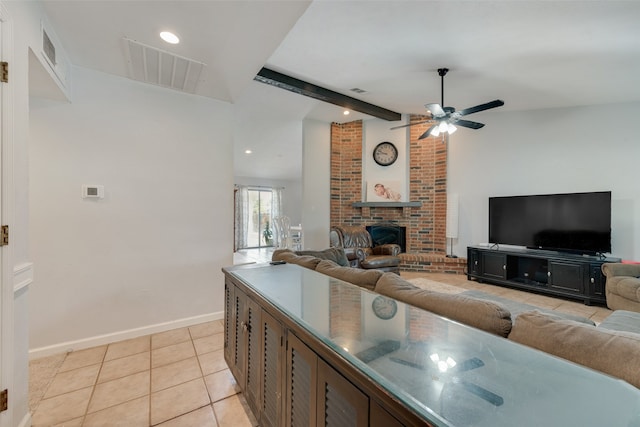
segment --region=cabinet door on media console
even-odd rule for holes
[[[605,300],[605,278],[601,269],[603,264],[590,264],[589,290],[589,295],[598,299]]]
[[[480,274],[480,254],[478,250],[470,248],[468,248],[467,258],[468,258],[467,264],[468,274],[475,275]]]
[[[502,279],[502,280],[506,279],[506,275],[507,271],[506,267],[507,261],[507,255],[502,253],[481,252],[480,256],[481,270],[481,275],[488,278]]]
[[[584,264],[580,263],[565,262],[559,261],[549,261],[548,266],[548,285],[552,288],[561,290],[565,292],[570,292],[578,294],[584,294],[585,274]]]

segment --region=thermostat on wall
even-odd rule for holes
[[[104,186],[100,185],[82,185],[82,198],[103,199],[104,197]]]

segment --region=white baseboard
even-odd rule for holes
[[[32,349],[29,350],[29,358],[30,360],[61,353],[65,353],[107,344],[111,343],[179,328],[191,326],[206,322],[223,319],[225,312],[216,312],[177,320],[143,327],[96,336],[74,341],[69,341],[49,346]]]
[[[20,427],[30,427],[32,422],[31,412],[27,412],[27,414],[23,417],[21,421],[17,426]]]

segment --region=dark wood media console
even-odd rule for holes
[[[597,256],[587,256],[548,251],[512,248],[508,249],[472,246],[467,248],[467,277],[471,279],[556,296],[564,297],[583,301],[585,305],[597,304],[606,305],[605,290],[606,280],[601,270],[602,263],[615,262],[621,262],[619,258],[605,258]]]

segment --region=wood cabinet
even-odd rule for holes
[[[245,394],[247,402],[262,426],[279,426],[282,422],[282,390],[283,378],[281,362],[284,358],[284,332],[281,324],[267,313],[241,290],[227,282],[225,286],[225,309],[229,316],[225,315],[224,355],[232,373]]]
[[[429,425],[414,415],[408,417],[405,423],[398,421],[391,413],[398,404],[389,402],[378,402],[355,384],[349,373],[339,369],[296,335],[295,328],[289,327],[267,310],[249,294],[231,281],[226,279],[225,283],[224,356],[251,409],[261,426],[284,426],[289,427],[312,426],[352,426],[356,427],[377,426]]]
[[[506,286],[580,300],[589,305],[593,303],[606,304],[605,293],[605,278],[601,271],[602,264],[606,262],[620,262],[618,258],[606,258],[568,254],[555,252],[523,249],[495,249],[483,247],[468,247],[467,254],[467,278]]]

